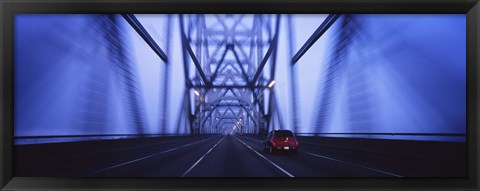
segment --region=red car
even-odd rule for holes
[[[266,139],[263,144],[264,144],[264,150],[267,151],[272,154],[277,151],[285,151],[293,153],[297,153],[298,147],[299,144],[291,130],[274,130],[269,133]]]

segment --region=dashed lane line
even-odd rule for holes
[[[196,165],[202,161],[204,157],[210,153],[221,141],[224,141],[222,140],[226,137],[222,137],[224,138],[220,139],[220,141],[219,141],[211,148],[200,158],[186,171],[182,174],[182,177],[186,176]]]
[[[234,136],[235,140],[236,139],[251,150],[256,153],[256,154],[264,159],[281,171],[290,177],[296,177],[290,173],[276,164],[272,161],[267,158],[252,148],[247,144],[242,141],[236,137]]]
[[[87,176],[91,176],[95,174],[109,170],[123,166],[137,162],[143,160],[156,156],[157,156],[170,152],[186,147],[209,140],[208,138],[206,139],[204,139],[191,143],[178,147],[177,147],[163,151],[162,152],[153,154],[136,159],[132,160],[122,163],[105,168],[89,173]]]

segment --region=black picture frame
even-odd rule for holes
[[[325,190],[407,190],[411,189],[450,190],[479,190],[479,153],[478,140],[480,136],[478,129],[479,108],[478,97],[480,38],[480,5],[479,0],[437,0],[433,2],[429,0],[115,0],[4,0],[0,2],[1,34],[0,54],[1,60],[0,79],[1,83],[0,90],[0,119],[1,123],[0,134],[0,189],[5,190],[111,190],[119,189],[138,190],[164,189],[175,190],[210,190],[215,189],[228,190],[232,189],[269,190],[298,190],[302,189]],[[274,178],[116,178],[51,178],[29,177],[14,177],[13,170],[13,61],[14,42],[13,33],[14,23],[13,16],[18,13],[79,13],[83,14],[100,13],[247,13],[457,13],[466,14],[467,20],[467,116],[468,176],[464,178],[326,178],[300,178],[296,179]]]

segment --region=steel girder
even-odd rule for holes
[[[276,53],[279,35],[280,15],[209,15],[196,14],[192,15],[179,15],[180,28],[183,50],[184,70],[187,90],[184,105],[193,102],[191,106],[187,106],[183,111],[191,116],[191,133],[221,133],[220,128],[213,128],[220,124],[216,119],[227,118],[227,113],[235,115],[235,119],[241,121],[247,125],[239,127],[244,132],[257,132],[263,127],[264,121],[268,119],[264,110],[265,104],[272,102],[263,100],[272,98],[263,96],[265,91],[270,91],[266,86],[274,77]],[[255,124],[250,127],[247,124]],[[252,128],[249,130],[243,128]]]

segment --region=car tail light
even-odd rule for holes
[[[272,142],[272,146],[276,146],[276,143],[274,142]]]
[[[295,146],[298,146],[299,142],[298,144],[298,141],[295,141]]]

